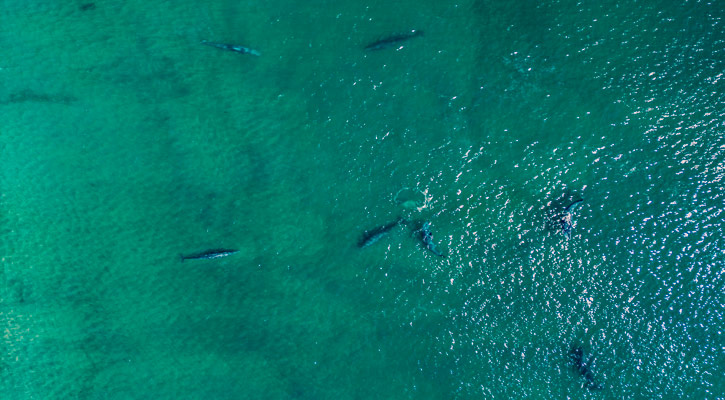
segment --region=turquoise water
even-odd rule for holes
[[[0,389],[3,399],[655,399],[725,399],[725,243],[723,236],[725,157],[725,36],[722,1],[394,2],[91,1],[0,1],[0,247],[3,266],[0,305],[3,332]],[[364,250],[355,246],[363,232],[402,216],[431,222],[435,241],[449,256],[441,259],[426,251],[406,225]],[[416,28],[426,34],[381,52],[363,52],[367,43]],[[571,240],[565,240],[554,219],[570,202],[582,198]],[[425,192],[431,201],[422,211],[404,210],[394,196],[404,187]],[[580,345],[600,390],[592,390],[570,362],[569,349]],[[261,58],[230,53],[198,44],[203,40],[240,44],[260,50]],[[181,262],[178,256],[215,248],[240,249],[227,258]]]

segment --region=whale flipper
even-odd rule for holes
[[[575,211],[583,202],[585,200],[581,199],[572,203],[564,209],[566,213],[571,213]]]

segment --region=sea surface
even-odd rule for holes
[[[721,0],[486,1],[220,0],[0,0],[0,399],[725,399],[725,3]],[[400,218],[406,219],[369,247],[357,247],[364,233]],[[423,34],[376,52],[363,49],[371,42],[416,31]],[[568,205],[582,198],[569,240],[558,222]],[[203,40],[247,46],[261,52],[259,58],[202,45]],[[182,261],[182,256],[213,249],[233,249],[239,252],[224,258]],[[427,221],[442,258],[423,247],[418,229]]]

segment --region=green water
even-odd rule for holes
[[[725,36],[722,1],[641,2],[376,1],[101,1],[3,0],[0,4],[0,248],[2,254],[0,399],[725,399],[725,243],[723,236],[725,157]],[[408,225],[395,228],[388,236],[364,250],[355,246],[363,232],[402,216],[431,223],[435,241],[449,256],[442,259],[426,251]],[[432,200],[422,212],[404,210],[393,198],[402,187],[426,191]],[[426,32],[394,48],[368,53],[361,49],[375,40],[414,29]],[[564,239],[554,218],[570,202],[582,198],[571,240]],[[599,390],[590,390],[567,354],[574,345],[583,347]],[[216,248],[239,249],[237,254],[221,259],[180,262],[180,255]],[[262,52],[259,58],[199,45],[204,40],[246,45]]]

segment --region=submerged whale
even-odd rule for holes
[[[394,221],[388,224],[374,228],[365,232],[358,243],[359,248],[364,248],[369,246],[375,243],[387,235],[392,229],[401,224],[406,224],[407,222],[403,217],[399,217]]]
[[[396,35],[385,38],[371,43],[365,47],[365,51],[370,51],[379,50],[387,48],[396,46],[403,42],[415,37],[424,35],[422,30],[411,30],[413,31],[404,34]]]
[[[234,254],[238,252],[238,250],[228,249],[213,249],[185,256],[184,255],[180,255],[182,262],[186,260],[207,259],[212,259],[224,257]]]
[[[582,199],[574,202],[565,208],[564,212],[561,217],[559,221],[561,225],[562,232],[567,239],[570,239],[573,226],[572,213],[582,204],[584,200]]]
[[[602,385],[596,383],[592,370],[594,358],[593,356],[587,360],[584,355],[584,349],[580,346],[573,346],[569,352],[569,359],[570,363],[578,373],[578,374],[585,379],[587,388],[591,390],[596,390],[603,389]]]
[[[244,54],[248,54],[256,56],[262,56],[258,51],[244,46],[227,44],[222,43],[210,42],[205,40],[200,43],[206,45],[220,49],[239,53]]]
[[[447,256],[437,249],[437,247],[433,241],[433,236],[430,227],[431,226],[429,222],[424,222],[421,228],[418,232],[420,238],[424,246],[434,254],[441,257],[445,257]]]

